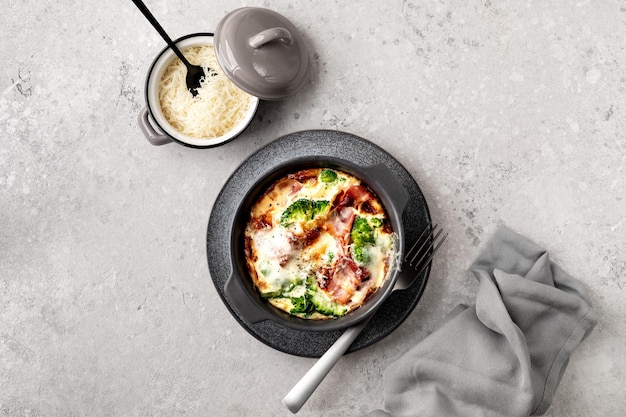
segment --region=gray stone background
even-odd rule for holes
[[[214,29],[225,13],[244,5],[269,7],[289,17],[304,34],[312,59],[311,79],[298,94],[281,102],[263,102],[249,130],[236,141],[214,150],[195,150],[173,144],[158,148],[147,143],[135,121],[144,104],[143,86],[148,67],[165,43],[130,1],[113,0],[105,2],[1,0],[0,135],[0,416],[288,416],[279,401],[315,361],[279,353],[249,336],[228,313],[213,287],[206,263],[205,232],[214,199],[233,170],[256,149],[285,134],[302,129],[338,129],[362,136],[385,148],[409,170],[424,191],[433,216],[451,235],[435,261],[432,276],[420,304],[400,328],[377,344],[344,357],[301,411],[301,416],[357,416],[383,406],[382,373],[388,365],[425,337],[455,304],[473,301],[476,283],[467,271],[498,223],[504,223],[548,249],[553,260],[586,284],[599,317],[599,325],[574,354],[546,417],[622,416],[626,407],[626,200],[626,1],[415,1],[239,1],[147,0],[148,5],[172,37]]]

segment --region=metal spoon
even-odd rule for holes
[[[201,81],[205,76],[204,69],[200,66],[190,64],[189,62],[161,26],[141,0],[132,0],[134,3],[163,38],[170,47],[187,68],[186,81],[187,87],[194,97],[198,94],[197,90],[201,85]]]

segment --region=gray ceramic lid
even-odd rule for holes
[[[255,96],[265,100],[278,100],[294,94],[307,80],[309,70],[309,61],[308,50],[302,37],[292,23],[281,15],[269,9],[249,7],[244,7],[231,12],[220,21],[215,31],[214,45],[219,64],[228,76],[238,87]]]

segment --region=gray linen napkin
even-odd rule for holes
[[[405,355],[389,366],[384,375],[385,403],[387,411],[378,410],[370,413],[370,417],[395,416],[445,417],[460,416],[526,417],[543,414],[548,408],[573,350],[592,330],[597,320],[582,284],[550,261],[546,251],[527,239],[500,225],[490,242],[471,268],[479,283],[475,305],[458,307],[451,312],[439,327]]]

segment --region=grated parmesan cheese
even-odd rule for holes
[[[159,83],[159,101],[164,117],[177,131],[194,138],[201,139],[210,139],[220,137],[232,129],[244,118],[252,100],[252,96],[237,87],[223,72],[216,58],[213,45],[205,45],[187,48],[183,50],[184,55],[191,64],[203,66],[206,75],[202,81],[195,97],[188,90],[186,84],[186,68],[179,58],[175,58],[166,69]]]

